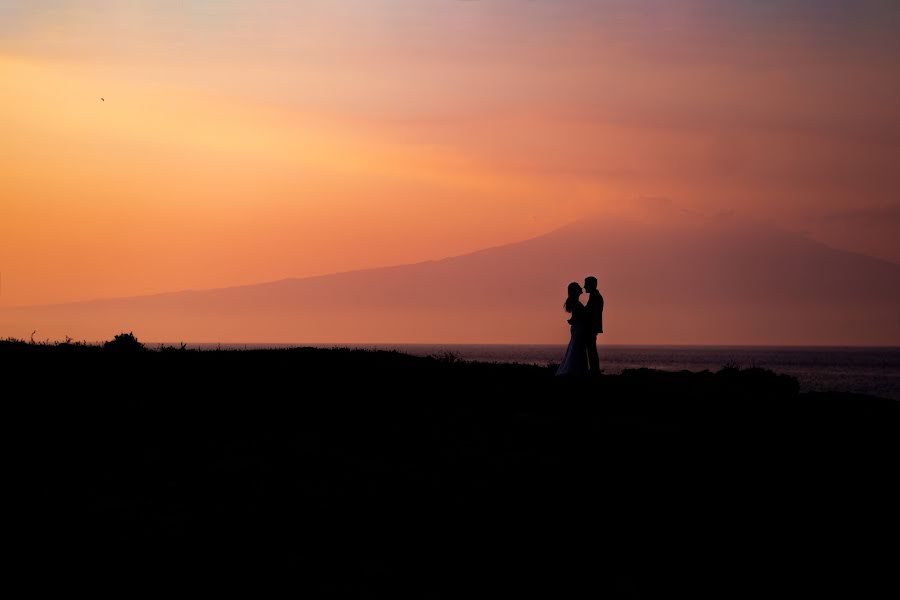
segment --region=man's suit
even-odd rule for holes
[[[604,300],[602,295],[596,289],[589,293],[589,298],[586,305],[587,313],[591,327],[590,334],[586,336],[586,342],[590,374],[595,375],[600,375],[599,358],[597,347],[597,335],[603,332],[602,316],[604,307]]]

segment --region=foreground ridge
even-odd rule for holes
[[[22,461],[34,495],[28,510],[27,565],[78,570],[260,569],[291,574],[298,592],[380,595],[402,591],[452,598],[475,587],[502,592],[591,590],[613,597],[652,597],[685,590],[697,594],[782,585],[798,589],[823,584],[857,590],[887,582],[888,556],[871,550],[869,535],[887,535],[893,525],[888,502],[900,402],[849,394],[800,394],[795,379],[756,368],[674,373],[640,369],[594,379],[563,379],[544,367],[463,362],[451,356],[417,358],[397,352],[307,348],[245,351],[133,350],[71,344],[45,345],[0,341],[7,402],[17,424],[16,446],[27,449]]]

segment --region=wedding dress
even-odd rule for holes
[[[563,359],[555,374],[560,376],[587,375],[589,371],[586,343],[589,325],[584,306],[579,301],[574,308],[570,322],[570,340]]]

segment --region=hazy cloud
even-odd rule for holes
[[[810,221],[829,224],[876,225],[895,224],[900,226],[900,203],[894,203],[860,208],[836,212],[810,218]]]

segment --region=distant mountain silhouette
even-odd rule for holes
[[[732,218],[704,218],[682,214],[651,225],[619,218],[583,220],[531,240],[437,261],[229,288],[6,310],[0,311],[0,334],[27,338],[36,329],[38,338],[108,339],[120,331],[133,331],[141,340],[253,342],[440,342],[565,343],[568,337],[562,304],[567,283],[595,274],[606,302],[604,343],[900,345],[900,265],[858,254],[838,250],[776,227]]]

